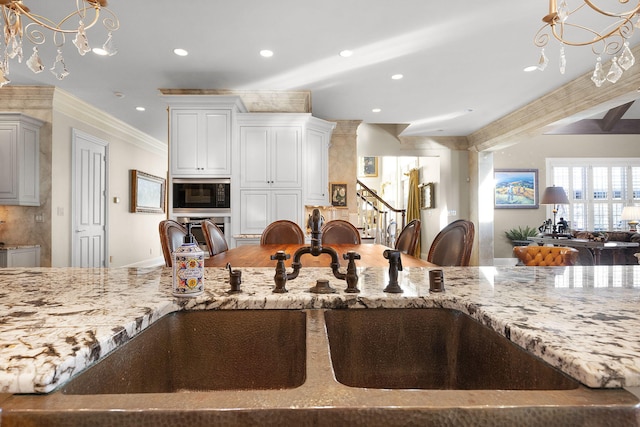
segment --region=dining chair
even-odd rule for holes
[[[294,222],[287,220],[277,220],[268,225],[262,233],[260,243],[261,245],[270,244],[304,244],[305,237],[303,232],[299,225]]]
[[[445,227],[437,234],[429,250],[427,261],[440,266],[468,266],[471,254],[475,232],[474,224],[470,221],[466,220],[456,220]]]
[[[175,221],[171,220],[162,220],[159,224],[159,232],[163,254],[165,261],[165,266],[170,267],[172,266],[173,254],[174,251],[183,244],[184,238],[187,234],[187,228]]]
[[[337,219],[339,220],[332,220],[324,224],[321,230],[322,234],[321,240],[323,244],[361,244],[361,238],[360,233],[357,228],[347,221]]]
[[[224,252],[228,250],[228,246],[223,232],[211,219],[206,219],[201,222],[202,229],[208,248],[210,256],[214,256],[220,253]]]
[[[395,249],[403,253],[408,255],[415,256],[416,249],[420,238],[421,220],[415,219],[406,224],[400,233],[395,243]]]
[[[513,248],[514,255],[526,266],[571,266],[575,265],[578,259],[579,252],[575,248],[556,246],[546,246],[531,245],[527,246],[517,246]]]

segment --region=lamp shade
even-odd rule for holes
[[[546,188],[541,199],[541,204],[568,204],[570,203],[564,189],[561,187],[551,186],[553,187],[546,187]]]
[[[624,220],[631,220],[631,221],[640,219],[640,206],[627,206],[622,209],[621,219]]]

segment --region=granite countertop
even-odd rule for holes
[[[640,387],[640,266],[599,266],[595,267],[443,267],[446,291],[442,293],[429,293],[427,268],[407,268],[398,275],[403,294],[387,294],[382,291],[389,279],[386,268],[359,268],[359,294],[344,294],[345,283],[334,278],[329,268],[303,268],[297,279],[287,282],[288,294],[272,294],[274,268],[243,268],[243,293],[228,295],[228,271],[222,268],[207,268],[204,294],[195,298],[174,298],[171,294],[171,269],[162,267],[97,269],[60,268],[2,269],[0,275],[0,393],[48,393],[167,313],[179,310],[225,309],[414,308],[452,308],[466,313],[589,387],[599,388]],[[320,295],[307,292],[318,279],[328,279],[339,293]]]
[[[7,250],[25,249],[32,248],[36,248],[41,246],[37,244],[30,244],[32,245],[24,244],[2,244],[4,245],[0,245],[0,251]]]

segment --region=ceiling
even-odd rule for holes
[[[81,58],[69,39],[63,51],[70,75],[60,82],[48,70],[36,75],[23,64],[11,63],[11,84],[55,85],[161,141],[166,141],[167,129],[166,103],[160,97],[159,88],[254,90],[307,90],[311,92],[313,115],[324,119],[361,120],[368,123],[409,124],[408,134],[434,136],[465,136],[590,71],[595,63],[590,48],[567,48],[567,72],[562,76],[557,69],[558,45],[553,43],[545,49],[550,61],[547,70],[524,73],[524,67],[538,63],[539,51],[532,41],[549,6],[544,1],[493,0],[489,2],[454,0],[436,2],[420,0],[326,0],[314,3],[298,0],[239,0],[235,1],[193,0],[182,2],[163,0],[109,0],[109,7],[119,16],[121,27],[113,36],[119,53],[112,57],[100,57],[91,53]],[[44,1],[24,0],[35,13],[60,18],[64,15],[57,10],[62,2],[70,9],[76,6],[73,0]],[[50,43],[40,48],[40,56],[48,69],[52,64],[56,53]],[[91,45],[101,45],[106,37],[105,33],[88,31]],[[174,48],[187,49],[190,55],[181,58],[173,53]],[[275,51],[272,58],[262,58],[259,53],[263,48]],[[348,59],[338,55],[345,48],[354,52]],[[31,54],[31,46],[25,43],[25,59]],[[403,74],[402,80],[392,80],[393,74]],[[135,111],[138,106],[147,108],[144,112]]]

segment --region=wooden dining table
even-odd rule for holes
[[[294,255],[297,249],[309,245],[295,244],[274,244],[270,245],[243,245],[218,254],[205,260],[205,267],[224,267],[229,263],[233,267],[275,267],[277,261],[269,258],[278,251],[284,251],[292,257],[284,262],[286,266],[290,267]],[[343,259],[343,254],[349,251],[356,251],[362,259],[356,260],[357,267],[387,267],[390,263],[383,256],[384,251],[391,248],[378,244],[332,244],[323,246],[329,246],[336,250],[342,267],[346,267],[347,261]],[[316,257],[310,254],[305,254],[299,259],[303,267],[330,267],[332,257],[328,254],[322,254]],[[436,265],[413,256],[402,254],[401,259],[403,267],[435,267]]]

